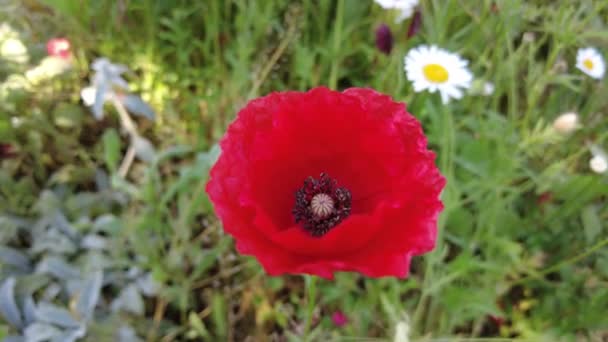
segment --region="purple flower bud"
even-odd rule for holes
[[[392,33],[390,29],[386,24],[381,24],[376,30],[376,46],[382,53],[388,54],[391,52],[393,45],[393,37]]]
[[[407,34],[407,37],[410,38],[417,34],[421,26],[422,20],[421,11],[417,8],[410,23]]]

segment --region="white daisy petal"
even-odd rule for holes
[[[383,8],[389,10],[398,10],[399,13],[396,19],[397,23],[398,23],[412,16],[415,8],[418,4],[419,0],[375,0],[375,2]]]
[[[440,93],[443,105],[444,104],[448,104],[450,99],[449,98],[448,94],[446,93],[448,92],[442,91]]]
[[[459,99],[463,97],[463,91],[458,88],[454,87],[446,87],[445,91],[449,96],[450,97],[455,99]]]

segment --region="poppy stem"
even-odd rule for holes
[[[307,308],[306,319],[303,333],[304,341],[308,341],[309,334],[311,329],[314,312],[316,301],[316,287],[317,277],[313,275],[306,275],[305,278],[306,289],[307,303]]]

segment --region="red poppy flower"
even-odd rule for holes
[[[408,273],[411,256],[431,251],[435,245],[437,217],[443,206],[438,196],[446,182],[434,164],[434,153],[426,149],[427,142],[419,122],[406,111],[405,105],[371,89],[352,88],[340,93],[321,87],[305,92],[277,92],[251,101],[238,114],[220,144],[222,153],[211,171],[207,191],[226,232],[235,237],[237,249],[242,253],[255,256],[269,274],[303,273],[332,278],[335,271],[357,271],[371,277],[390,276],[405,277]]]
[[[68,39],[62,38],[52,38],[47,43],[47,51],[48,55],[58,57],[65,59],[69,58],[71,55],[71,50],[71,45]]]

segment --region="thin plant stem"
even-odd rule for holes
[[[123,105],[116,97],[117,96],[112,96],[112,102],[117,112],[118,112],[121,124],[131,137],[138,136],[136,126],[130,117]]]
[[[112,97],[112,102],[115,108],[119,115],[120,121],[122,126],[127,132],[131,138],[131,142],[129,147],[122,161],[118,171],[119,175],[123,178],[127,175],[130,168],[134,160],[136,152],[134,146],[134,140],[138,135],[137,129],[135,124],[127,112],[124,106],[118,99],[115,94]]]
[[[135,149],[131,143],[122,161],[118,171],[119,176],[123,178],[126,177],[127,174],[134,160],[135,154]]]
[[[332,55],[333,59],[331,66],[329,84],[330,89],[336,90],[337,86],[338,76],[338,70],[340,61],[337,55],[339,53],[341,42],[344,8],[344,0],[338,0],[336,15],[335,26]]]
[[[313,316],[316,303],[316,288],[317,276],[306,276],[305,281],[306,285],[307,301],[307,306],[306,319],[303,333],[304,341],[308,340],[308,337],[311,329]]]
[[[289,26],[287,34],[276,49],[267,63],[263,68],[261,72],[259,77],[255,80],[253,85],[247,97],[249,99],[253,98],[269,74],[273,67],[277,62],[286,50],[289,45],[290,41],[295,37],[296,29],[296,25],[295,23]]]

